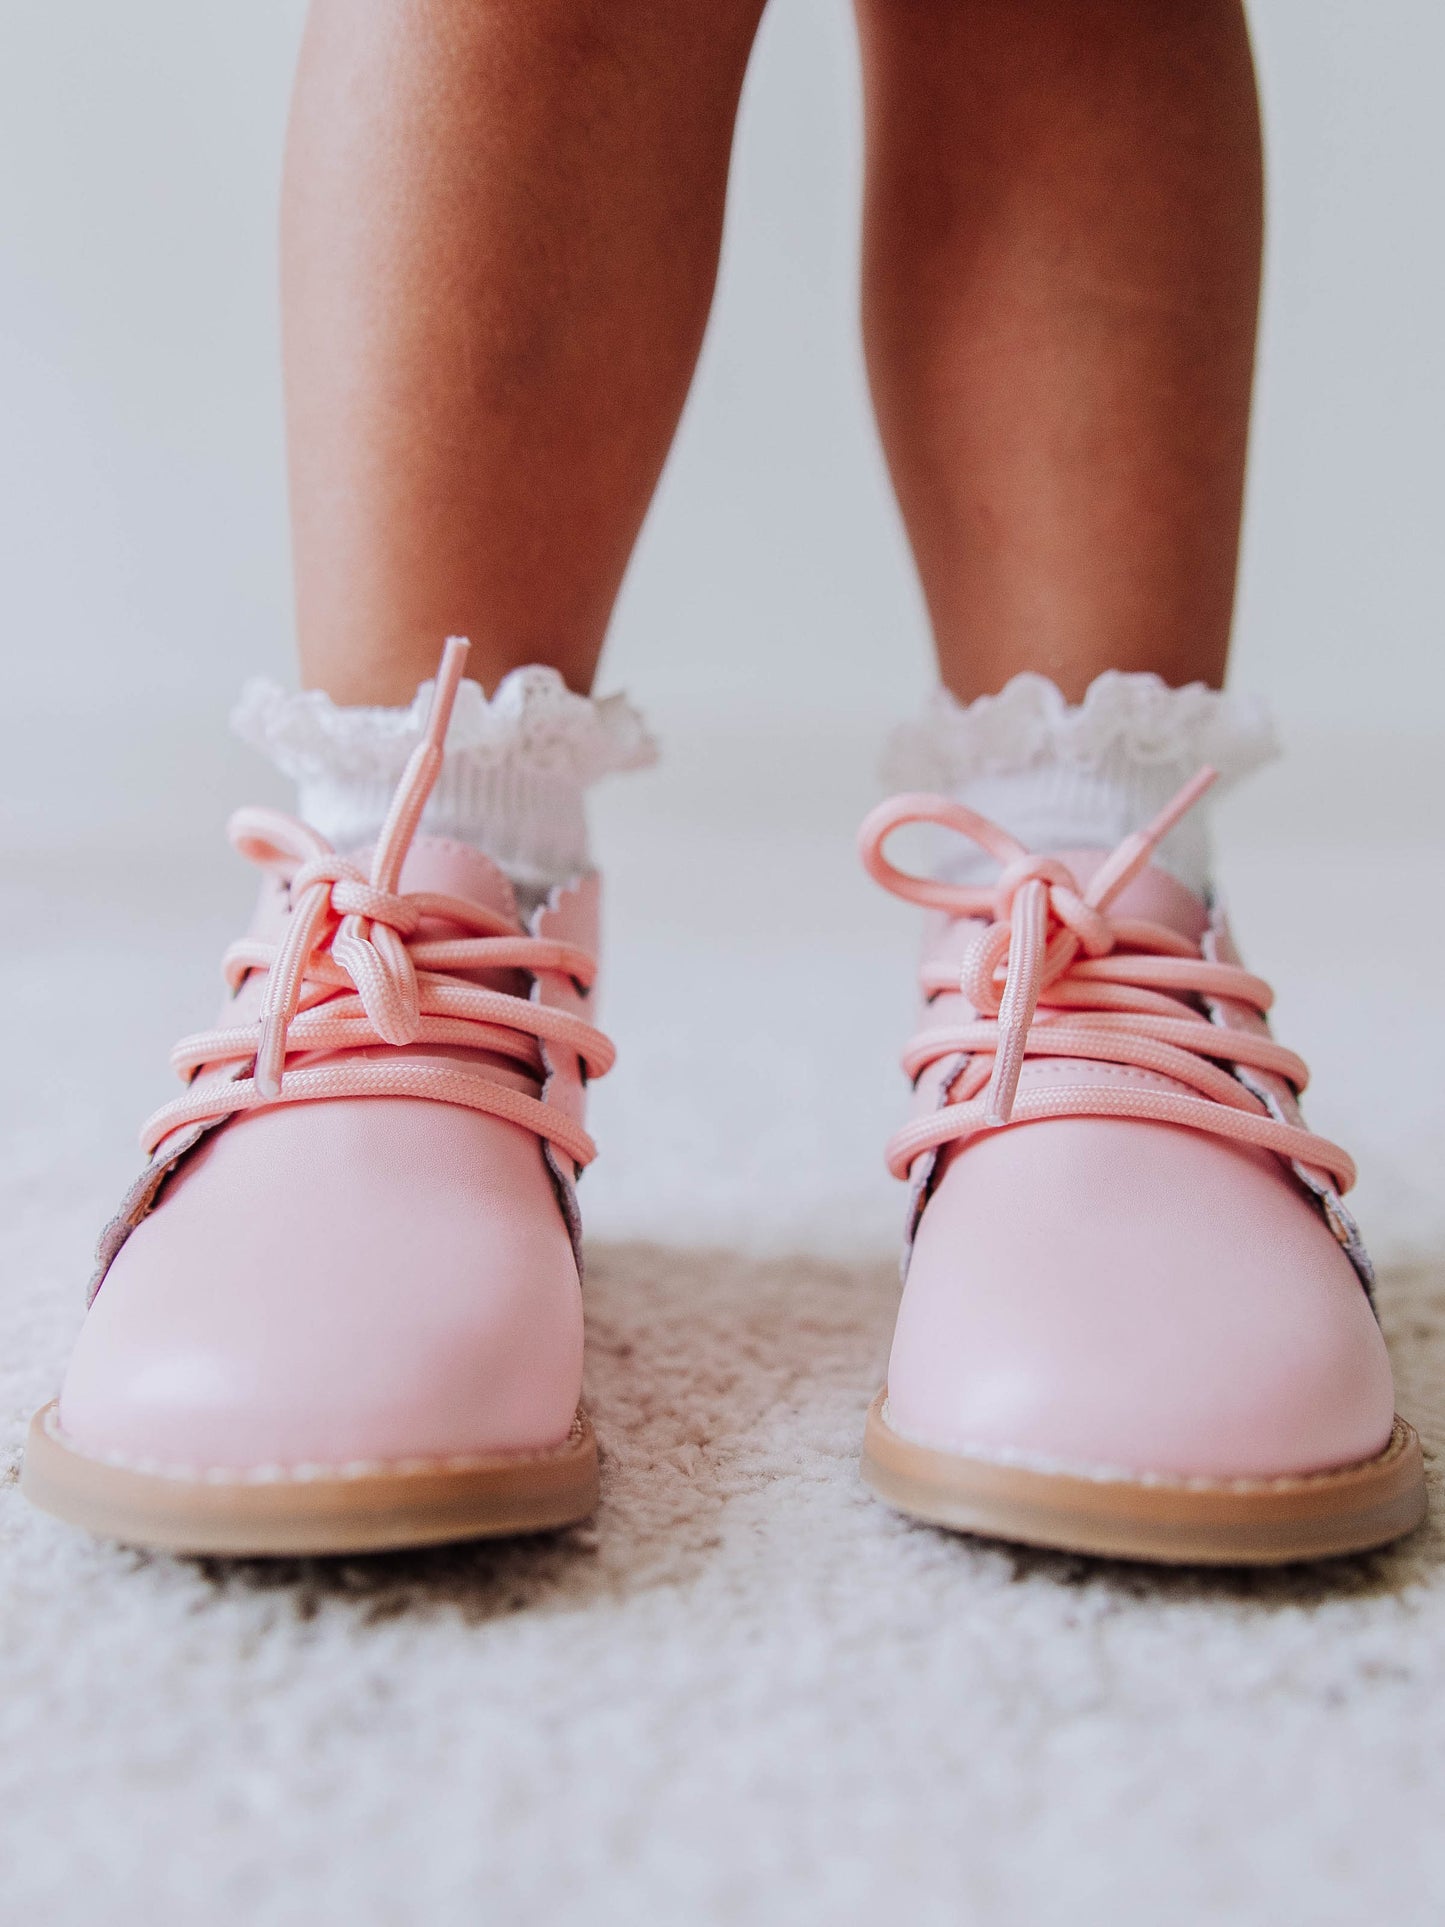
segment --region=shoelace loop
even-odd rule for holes
[[[1348,1153],[1294,1121],[1293,1100],[1309,1081],[1305,1063],[1270,1037],[1262,1021],[1273,999],[1267,983],[1235,964],[1217,961],[1165,925],[1110,914],[1115,899],[1144,868],[1161,840],[1217,779],[1207,767],[1186,784],[1146,829],[1125,838],[1082,889],[1061,859],[1029,852],[1002,828],[951,798],[903,795],[874,810],[860,831],[860,854],[870,875],[895,896],[982,925],[957,966],[928,964],[922,976],[926,992],[958,991],[977,1015],[972,1022],[927,1030],[910,1045],[903,1062],[912,1078],[947,1056],[966,1060],[939,1110],[904,1127],[889,1145],[889,1167],[900,1177],[925,1152],[1006,1124],[1067,1115],[1115,1116],[1181,1124],[1273,1151],[1319,1172],[1343,1193],[1356,1177]],[[883,853],[888,836],[908,823],[929,823],[964,834],[1001,864],[993,886],[970,887],[899,871]],[[1052,1082],[1019,1097],[1020,1076],[1029,1055],[1134,1066],[1187,1087],[1182,1091],[1139,1083]],[[1221,1015],[1218,1022],[1199,1012],[1200,1002]]]
[[[280,945],[250,937],[230,946],[223,969],[233,993],[252,970],[267,973],[258,1022],[185,1037],[171,1054],[174,1068],[193,1088],[146,1120],[141,1140],[148,1153],[179,1127],[272,1103],[361,1095],[415,1095],[478,1109],[530,1128],[582,1166],[596,1154],[587,1132],[555,1107],[452,1056],[307,1062],[315,1054],[389,1046],[463,1046],[520,1067],[529,1083],[543,1074],[542,1048],[549,1042],[576,1053],[589,1076],[605,1075],[616,1055],[607,1037],[570,1011],[484,986],[456,973],[514,969],[564,975],[585,992],[596,974],[593,958],[572,944],[521,934],[503,915],[458,897],[398,890],[402,867],[437,775],[468,644],[454,637],[445,648],[425,729],[398,784],[367,873],[299,819],[268,809],[238,810],[229,829],[240,854],[284,880],[290,896],[290,916]],[[427,925],[464,933],[428,936]],[[237,1075],[253,1059],[251,1076]]]

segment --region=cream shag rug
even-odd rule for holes
[[[98,853],[12,866],[0,980],[8,1010],[0,1411],[0,1920],[12,1922],[474,1927],[475,1923],[1238,1923],[1433,1923],[1445,1916],[1445,1544],[1439,1522],[1386,1555],[1265,1575],[1163,1573],[975,1543],[904,1523],[864,1495],[854,1474],[862,1417],[887,1352],[898,1203],[876,1160],[901,1096],[890,1060],[907,1018],[909,919],[855,883],[846,847],[853,797],[817,796],[789,835],[687,809],[662,778],[607,806],[616,853],[611,1011],[624,1059],[597,1109],[605,1160],[591,1180],[590,1395],[606,1457],[604,1504],[594,1526],[548,1539],[376,1559],[276,1564],[174,1561],[92,1544],[26,1509],[13,1488],[25,1417],[51,1391],[76,1322],[87,1246],[129,1163],[133,1123],[156,1096],[170,1034],[208,1009],[211,962],[245,898],[226,862],[178,853],[179,873]],[[1445,934],[1403,886],[1417,853],[1291,843],[1286,823],[1273,850],[1240,840],[1225,852],[1249,953],[1281,981],[1286,1033],[1318,1061],[1317,1121],[1361,1148],[1404,1409],[1445,1450],[1445,1273],[1438,1259],[1439,1041],[1428,962]],[[1315,954],[1299,935],[1325,866],[1401,922]],[[689,1021],[684,966],[730,1045],[709,1045]]]

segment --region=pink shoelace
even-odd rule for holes
[[[1160,840],[1217,779],[1207,768],[1183,788],[1148,829],[1125,838],[1081,892],[1061,860],[1033,854],[1002,828],[956,801],[936,795],[900,795],[871,812],[859,834],[860,854],[869,874],[896,897],[984,925],[959,964],[928,962],[920,975],[925,995],[959,991],[978,1015],[971,1021],[924,1029],[906,1049],[902,1065],[911,1079],[950,1056],[965,1059],[940,1108],[903,1126],[887,1146],[888,1168],[901,1179],[920,1155],[1007,1124],[1070,1116],[1115,1117],[1186,1126],[1276,1153],[1327,1177],[1342,1194],[1355,1182],[1355,1164],[1344,1150],[1280,1114],[1309,1082],[1305,1061],[1270,1038],[1262,1022],[1274,998],[1267,983],[1237,965],[1215,960],[1173,930],[1146,920],[1109,915],[1109,906],[1147,863]],[[962,833],[998,860],[1003,871],[992,887],[968,887],[908,874],[888,862],[882,847],[892,832],[909,823],[929,823]],[[1182,1091],[1061,1081],[1019,1094],[1019,1078],[1028,1057],[1089,1060],[1145,1068],[1187,1087]]]
[[[541,1083],[546,1074],[541,1045],[549,1042],[578,1055],[590,1076],[604,1075],[615,1059],[612,1044],[601,1032],[567,1011],[479,985],[458,973],[497,969],[560,974],[586,990],[595,978],[595,959],[575,945],[522,935],[503,915],[449,894],[397,892],[402,868],[437,774],[468,644],[455,638],[446,645],[423,738],[408,760],[374,851],[369,876],[299,819],[268,809],[243,809],[232,817],[228,832],[238,852],[288,883],[293,911],[281,944],[246,938],[226,951],[223,973],[233,993],[251,971],[268,973],[259,1022],[187,1036],[172,1051],[171,1064],[191,1088],[155,1113],[142,1126],[141,1143],[148,1155],[176,1129],[273,1104],[361,1096],[419,1097],[471,1108],[528,1128],[582,1167],[596,1155],[588,1132],[553,1106],[453,1057],[429,1056],[302,1062],[312,1054],[420,1045],[458,1046],[499,1056]],[[255,1060],[250,1076],[235,1072]]]

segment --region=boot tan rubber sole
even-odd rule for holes
[[[1164,1563],[1266,1565],[1355,1553],[1386,1544],[1416,1528],[1426,1515],[1423,1455],[1415,1429],[1397,1416],[1390,1443],[1378,1457],[1330,1472],[1272,1480],[1136,1479],[1048,1469],[949,1452],[907,1441],[886,1422],[886,1389],[870,1407],[861,1470],[866,1485],[895,1508],[917,1519],[954,1530],[1056,1550]]]
[[[288,1556],[371,1551],[550,1530],[577,1522],[592,1514],[599,1496],[598,1453],[590,1421],[579,1411],[571,1436],[552,1451],[471,1458],[197,1474],[137,1468],[88,1457],[65,1441],[53,1401],[31,1420],[20,1489],[35,1506],[100,1537],[173,1553]]]

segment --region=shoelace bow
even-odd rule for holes
[[[508,1119],[549,1141],[581,1167],[596,1155],[585,1129],[552,1106],[452,1057],[351,1057],[339,1062],[295,1063],[312,1054],[419,1045],[459,1046],[500,1056],[539,1081],[546,1075],[541,1046],[550,1042],[579,1056],[590,1077],[606,1074],[616,1053],[602,1032],[566,1011],[480,985],[457,973],[502,969],[565,975],[585,991],[595,978],[595,959],[575,945],[523,935],[500,913],[446,894],[397,891],[402,867],[442,764],[446,734],[467,651],[464,640],[450,640],[442,659],[423,737],[406,764],[374,851],[369,876],[302,821],[278,811],[246,808],[232,817],[228,831],[238,852],[287,881],[293,910],[280,945],[249,938],[232,945],[224,958],[224,975],[233,994],[250,971],[268,973],[259,1022],[188,1035],[171,1052],[172,1066],[192,1088],[146,1120],[140,1139],[148,1155],[177,1128],[272,1104],[357,1096],[415,1096],[459,1105]],[[423,925],[450,927],[461,935],[422,934]],[[254,1059],[251,1076],[234,1072]]]
[[[977,1014],[972,1021],[924,1029],[905,1050],[903,1067],[912,1080],[946,1057],[964,1057],[941,1108],[904,1126],[887,1146],[889,1169],[903,1178],[919,1155],[1003,1125],[1064,1116],[1118,1117],[1181,1125],[1265,1149],[1324,1174],[1342,1194],[1355,1182],[1354,1162],[1339,1146],[1278,1115],[1260,1091],[1299,1095],[1309,1082],[1305,1062],[1259,1029],[1212,1021],[1198,1006],[1233,1006],[1247,1019],[1263,1019],[1274,999],[1268,983],[1240,967],[1205,957],[1200,947],[1162,924],[1109,915],[1109,905],[1146,865],[1160,840],[1217,779],[1207,768],[1186,784],[1148,828],[1124,839],[1081,892],[1062,861],[1033,854],[1003,829],[958,802],[932,795],[901,795],[873,811],[860,830],[860,853],[868,873],[888,891],[910,902],[984,924],[959,964],[928,963],[921,976],[926,995],[959,991]],[[905,824],[923,822],[961,832],[999,861],[1003,870],[993,887],[968,887],[900,872],[882,853],[887,836]],[[1018,1093],[1020,1075],[1028,1056],[1133,1065],[1169,1078],[1187,1089],[1059,1082]]]

